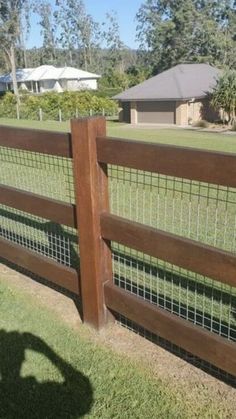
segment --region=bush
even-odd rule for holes
[[[236,109],[235,102],[236,104],[236,70],[228,70],[220,76],[214,89],[212,93],[212,99],[211,104],[217,109],[223,109],[227,116],[227,121],[231,124],[234,120]]]
[[[199,121],[195,121],[192,125],[194,127],[204,128],[208,128],[209,127],[209,123],[205,120],[197,120]]]
[[[21,94],[20,118],[25,119],[33,119],[31,120],[39,119],[39,109],[42,110],[43,119],[48,120],[59,120],[59,110],[61,110],[61,114],[63,121],[78,116],[88,116],[92,110],[92,114],[104,114],[108,116],[115,115],[118,111],[117,103],[107,97],[98,95],[97,92],[94,93],[90,91],[81,91],[79,92],[64,92],[62,93],[50,92],[39,95],[25,94]],[[14,94],[7,92],[0,100],[0,117],[16,118],[16,102]]]
[[[13,93],[10,92],[6,92],[4,96],[3,95],[0,101],[0,116],[3,117],[16,118],[17,114],[16,113],[16,99]]]

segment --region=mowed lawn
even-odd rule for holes
[[[119,355],[95,342],[85,327],[72,329],[50,310],[36,298],[12,284],[8,285],[6,276],[0,277],[0,417],[6,419],[56,419],[99,418],[106,419],[115,418],[126,419],[155,418],[166,419],[215,418],[234,418],[234,410],[230,403],[221,400],[221,396],[216,397],[207,385],[198,388],[202,393],[198,400],[192,394],[192,381],[186,384],[181,395],[171,382],[153,376],[152,371],[138,362]]]
[[[108,131],[108,135],[116,137],[153,142],[176,145],[180,146],[193,147],[226,152],[236,153],[236,133],[228,134],[206,132],[201,130],[193,130],[177,128],[154,128],[156,129],[148,128],[132,128],[127,124],[123,124],[116,122],[108,121],[107,125]],[[0,125],[6,125],[24,127],[40,129],[62,131],[70,131],[70,122],[64,122],[60,123],[55,121],[31,121],[0,118]]]
[[[111,166],[109,170],[110,184],[110,202],[112,212],[121,216],[235,253],[236,249],[236,193],[234,189],[174,178]],[[236,340],[236,289],[216,282],[167,263],[133,251],[113,243],[113,255],[114,281],[120,286],[176,314],[229,339]],[[60,159],[1,148],[0,153],[0,182],[12,186],[68,202],[74,202],[73,193],[72,165],[70,159]],[[1,226],[3,235],[37,251],[71,266],[76,265],[76,236],[74,232],[64,227],[49,225],[44,221],[2,206],[1,211]],[[114,122],[108,122],[108,134],[111,136],[201,148],[236,153],[236,135],[221,134],[181,129],[154,129],[134,128]],[[16,121],[2,120],[0,123],[26,127],[69,131],[69,123]],[[69,257],[61,257],[63,252],[73,254]]]

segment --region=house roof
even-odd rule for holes
[[[71,67],[64,67],[60,68],[49,65],[43,65],[36,68],[18,69],[16,73],[18,83],[19,82],[35,81],[48,80],[54,80],[67,79],[71,80],[74,79],[78,80],[91,79],[97,79],[101,77],[101,76],[78,69]],[[0,82],[7,83],[12,82],[12,77],[11,72],[0,77]]]
[[[16,72],[17,81],[20,82],[25,80],[32,71],[34,69],[30,68],[26,68],[28,69],[17,69]],[[1,76],[0,77],[0,82],[3,83],[8,83],[12,82],[12,78],[11,73],[7,73]]]
[[[96,74],[85,71],[71,67],[65,67],[60,69],[61,71],[59,78],[62,79],[89,79],[100,78],[101,76]]]
[[[180,64],[149,79],[115,96],[114,99],[123,101],[142,100],[180,100],[196,98],[202,98],[212,91],[221,71],[207,64]]]

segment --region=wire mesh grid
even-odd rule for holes
[[[59,157],[4,147],[0,147],[0,184],[13,187],[65,202],[74,203],[74,189],[72,159]],[[64,265],[77,268],[79,264],[78,247],[77,243],[78,239],[76,229],[71,228],[54,223],[50,221],[0,204],[0,237],[4,238],[56,261]]]
[[[111,210],[114,214],[182,236],[189,238],[220,248],[233,252],[236,252],[236,189],[167,176],[116,166],[109,166],[109,172],[111,204]]]
[[[113,271],[114,283],[118,286],[133,294],[137,295],[141,298],[193,323],[230,340],[236,341],[236,289],[189,271],[125,247],[116,243],[112,243],[113,257]]]
[[[236,189],[203,183],[109,165],[110,206],[112,213],[169,232],[220,248],[235,253],[236,249]],[[112,242],[114,283],[120,287],[166,310],[195,324],[230,340],[236,341],[236,289],[226,285],[145,254]]]
[[[77,231],[74,229],[54,223],[40,217],[34,216],[24,212],[2,205],[0,205],[0,237],[20,245],[39,254],[54,260],[57,262],[67,266],[77,268],[79,264],[78,244]]]
[[[72,159],[19,150],[5,147],[0,147],[0,183],[9,186],[13,187],[48,197],[64,201],[65,202],[74,203],[74,191],[73,174]]]

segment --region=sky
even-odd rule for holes
[[[135,40],[136,30],[135,32],[136,26],[135,17],[138,10],[140,6],[144,0],[83,0],[86,6],[87,12],[93,16],[95,20],[101,23],[105,21],[105,17],[106,13],[112,10],[117,12],[120,29],[121,39],[127,46],[131,48],[135,48],[138,46]],[[40,33],[40,27],[37,23],[38,17],[33,14],[31,21],[31,30],[26,44],[28,48],[38,47],[42,45],[42,41]],[[54,3],[55,5],[55,0],[49,0],[53,7]]]

